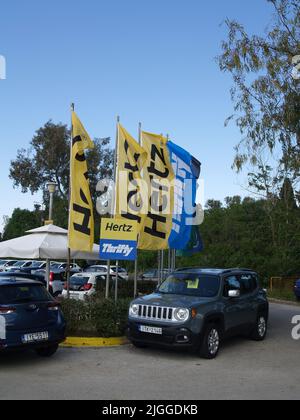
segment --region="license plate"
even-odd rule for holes
[[[153,327],[145,326],[141,325],[140,327],[139,325],[139,331],[145,333],[160,335],[163,335],[162,328]]]
[[[40,332],[38,333],[26,334],[22,337],[22,341],[24,344],[31,343],[46,341],[48,341],[49,337],[49,333],[47,332]]]
[[[77,293],[70,293],[70,298],[75,300],[79,300],[80,299],[80,295]]]

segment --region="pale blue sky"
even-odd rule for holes
[[[172,140],[193,153],[202,163],[202,176],[205,181],[205,197],[219,199],[236,194],[246,195],[240,185],[245,181],[243,176],[237,177],[231,168],[234,153],[233,147],[240,139],[239,131],[233,126],[225,129],[224,121],[232,112],[232,105],[229,94],[231,79],[219,71],[215,58],[221,51],[221,42],[225,37],[225,26],[221,25],[226,17],[234,18],[244,23],[250,32],[262,33],[271,20],[273,10],[267,0],[216,0],[212,1],[192,0],[71,0],[44,2],[37,0],[11,0],[0,5],[0,54],[7,58],[7,80],[0,80],[0,139],[2,147],[0,171],[1,184],[0,223],[4,215],[10,215],[14,207],[33,208],[33,202],[39,200],[38,196],[24,195],[18,190],[14,190],[8,176],[10,159],[14,159],[18,148],[27,147],[35,131],[50,118],[55,122],[68,123],[70,102],[75,101],[77,112],[92,137],[115,137],[115,118],[119,113],[123,124],[133,135],[137,135],[138,121],[148,131],[169,133]]]

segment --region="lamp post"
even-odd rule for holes
[[[49,211],[49,221],[51,221],[53,216],[53,202],[54,194],[56,190],[57,184],[54,182],[48,182],[46,186],[50,196]]]
[[[56,190],[57,185],[56,183],[51,181],[52,182],[48,182],[46,186],[50,196],[49,211],[49,223],[52,223],[53,209],[53,202],[54,194]],[[50,286],[50,261],[48,258],[46,261],[46,273],[47,289],[49,292]]]

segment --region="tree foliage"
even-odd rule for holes
[[[180,266],[193,266],[229,268],[234,267],[247,267],[258,271],[265,281],[272,276],[291,275],[300,275],[300,269],[299,263],[300,257],[300,210],[296,205],[293,192],[290,184],[287,180],[282,188],[282,195],[274,198],[271,215],[270,213],[269,200],[264,199],[258,200],[248,197],[243,200],[239,197],[227,198],[225,206],[217,207],[206,207],[204,223],[200,227],[205,247],[203,252],[190,258],[181,258],[176,262]]]
[[[266,31],[266,36],[249,35],[243,25],[234,20],[227,20],[228,38],[222,45],[222,53],[218,58],[220,69],[232,75],[234,84],[231,90],[231,95],[234,105],[234,114],[228,118],[227,122],[234,119],[242,134],[242,139],[236,148],[234,167],[239,171],[248,161],[256,168],[255,172],[262,173],[266,168],[266,162],[271,157],[272,164],[268,169],[274,185],[281,186],[284,179],[289,178],[295,186],[299,181],[300,173],[300,81],[292,77],[293,65],[293,58],[300,54],[300,3],[295,0],[267,0],[274,8],[274,16],[272,24]]]
[[[42,222],[43,215],[39,207],[36,207],[34,211],[19,209],[21,208],[16,208],[13,212],[12,216],[6,220],[2,237],[2,240],[8,240],[16,238],[25,235],[26,230],[27,231],[41,226]]]
[[[30,192],[33,194],[41,191],[43,194],[43,199],[46,210],[44,215],[47,219],[49,199],[46,187],[47,182],[54,181],[58,184],[58,191],[54,198],[53,214],[54,222],[64,228],[68,228],[68,207],[69,185],[70,151],[70,131],[66,125],[60,124],[55,124],[49,120],[45,125],[37,130],[32,140],[28,149],[22,149],[17,152],[16,159],[11,162],[10,171],[10,177],[15,188],[21,187],[23,193]],[[112,176],[113,164],[113,152],[109,146],[110,138],[94,138],[95,148],[86,152],[88,166],[90,186],[92,197],[96,207],[96,186],[99,180]],[[99,232],[99,218],[95,211],[95,217],[96,221],[95,226],[96,240],[98,240]]]
[[[49,120],[45,125],[37,130],[31,142],[29,149],[22,149],[18,151],[16,159],[11,162],[10,173],[10,177],[13,181],[14,187],[21,187],[24,193],[29,191],[33,194],[39,191],[45,192],[47,183],[51,180],[56,182],[58,186],[58,192],[61,199],[67,200],[69,188],[70,146],[70,131],[66,125],[60,124],[55,124]],[[112,175],[113,153],[109,146],[110,138],[102,139],[98,138],[94,140],[95,148],[87,152],[87,158],[92,195],[95,196],[97,182],[101,179]],[[48,201],[47,196],[45,196],[45,205]]]

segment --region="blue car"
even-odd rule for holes
[[[59,344],[65,340],[65,336],[66,324],[58,302],[56,302],[40,282],[19,278],[0,277],[0,352],[5,351],[23,349],[34,349],[39,356],[50,357],[57,351]]]
[[[296,284],[295,285],[294,291],[297,299],[300,300],[300,280],[297,280]]]

